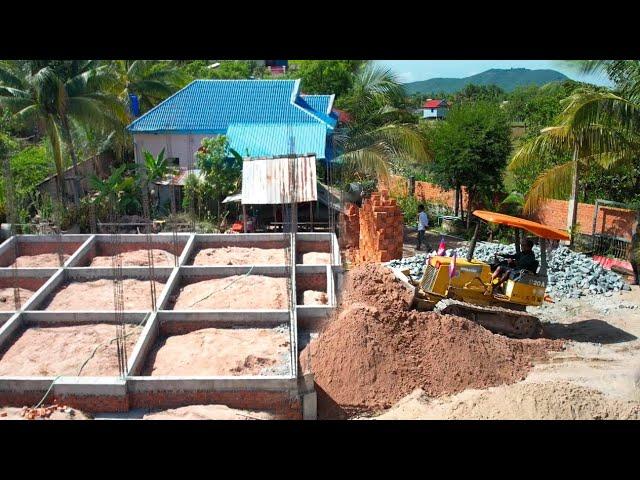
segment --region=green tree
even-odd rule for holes
[[[58,93],[56,89],[55,74],[49,66],[40,68],[34,63],[15,61],[5,61],[0,67],[0,107],[10,113],[14,122],[32,127],[37,131],[45,132],[50,143],[57,175],[57,187],[58,199],[66,199],[66,187],[63,177],[64,166],[60,133],[57,121],[57,101]]]
[[[74,125],[80,128],[89,126],[117,130],[126,122],[126,113],[122,105],[115,96],[107,91],[112,79],[107,65],[102,65],[96,60],[76,60],[72,61],[34,60],[5,63],[4,67],[0,67],[0,106],[6,108],[20,120],[46,131],[51,144],[59,180],[59,192],[64,192],[65,187],[62,178],[63,167],[61,141],[65,144],[73,165],[75,202],[78,206],[82,191],[78,166],[78,159],[72,136],[72,129]]]
[[[112,83],[110,88],[130,112],[130,94],[136,94],[139,100],[140,112],[144,113],[177,91],[184,83],[184,74],[173,62],[167,61],[141,60],[116,60],[108,62]]]
[[[217,205],[218,217],[220,214],[220,202],[227,196],[236,192],[240,185],[242,172],[242,161],[241,157],[230,149],[226,136],[222,135],[214,138],[203,138],[199,150],[195,153],[196,163],[196,168],[200,169],[203,179],[204,184],[202,187],[204,190],[202,197],[209,199]]]
[[[412,116],[405,105],[405,92],[397,77],[390,70],[371,64],[363,64],[354,76],[352,88],[343,100],[344,109],[349,113],[351,120],[337,128],[334,135],[338,157],[338,162],[342,164],[347,177],[356,173],[368,177],[377,177],[386,178],[391,170],[407,165],[422,164],[429,161],[430,155],[425,137],[419,131]]]
[[[492,102],[499,102],[505,99],[506,93],[498,85],[483,85],[467,84],[465,88],[453,95],[452,101],[455,104],[472,101],[471,102],[483,101]]]
[[[196,79],[247,79],[253,76],[260,76],[260,72],[255,61],[244,60],[194,60],[190,61],[183,61],[175,62],[181,72],[184,85]],[[215,68],[210,67],[219,62],[219,66]]]
[[[335,94],[338,104],[352,88],[355,81],[355,74],[364,62],[360,60],[292,60],[290,63],[292,67],[290,76],[301,79],[301,88],[304,93],[311,94]]]
[[[528,141],[516,151],[509,168],[525,168],[531,162],[535,162],[542,156],[560,153],[571,155],[570,159],[543,172],[536,180],[526,195],[525,213],[530,214],[547,198],[564,198],[569,197],[572,202],[568,230],[575,231],[577,219],[577,202],[582,176],[593,166],[606,170],[619,167],[632,168],[640,152],[640,138],[635,127],[640,119],[640,105],[615,93],[593,88],[583,88],[576,91],[563,102],[564,108],[555,125],[542,130],[539,135]]]
[[[469,224],[471,206],[479,195],[486,195],[492,191],[501,188],[503,175],[511,149],[510,130],[506,117],[496,104],[484,102],[462,104],[452,107],[446,121],[440,122],[428,132],[434,155],[434,160],[431,166],[433,177],[437,184],[446,189],[455,189],[459,197],[462,186],[466,187],[469,196],[467,222]]]

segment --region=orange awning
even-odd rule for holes
[[[475,210],[472,214],[488,222],[500,224],[522,229],[542,238],[554,240],[570,240],[569,235],[565,231],[546,226],[536,222],[504,214],[482,210]]]

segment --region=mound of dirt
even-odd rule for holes
[[[0,311],[12,311],[16,310],[14,292],[14,288],[0,288]],[[20,303],[23,304],[32,296],[34,292],[23,288],[19,288]]]
[[[340,418],[360,412],[370,412],[387,408],[417,388],[422,388],[431,397],[453,394],[469,388],[481,388],[512,383],[524,379],[532,366],[532,361],[545,359],[547,350],[560,350],[563,342],[542,339],[538,340],[516,340],[497,335],[466,319],[429,312],[409,311],[411,294],[407,292],[389,269],[378,264],[361,264],[346,274],[339,310],[323,332],[301,352],[300,359],[303,370],[314,372],[318,395],[318,415],[325,418]]]
[[[144,415],[143,420],[265,420],[274,419],[273,415],[267,412],[242,410],[230,408],[224,405],[191,405],[173,409],[154,411]]]
[[[149,266],[149,254],[147,249],[139,249],[131,251],[120,253],[122,266]],[[152,249],[153,260],[154,266],[174,266],[175,262],[175,256],[170,252],[160,249]],[[113,263],[113,256],[95,256],[91,262],[90,267],[112,267]]]
[[[611,398],[596,390],[583,387],[567,382],[534,383],[523,382],[512,385],[496,387],[486,390],[468,390],[451,397],[436,399],[429,399],[423,390],[419,389],[413,392],[376,419],[470,419],[549,420],[577,420],[610,419],[623,420],[640,419],[640,403],[619,400]]]

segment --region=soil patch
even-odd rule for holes
[[[328,305],[328,297],[326,292],[310,290],[306,290],[303,294],[303,305]]]
[[[206,375],[214,376],[229,375],[253,375],[286,374],[289,368],[289,351],[290,345],[288,328],[284,326],[275,328],[204,328],[181,335],[174,335],[166,337],[157,342],[149,355],[145,368],[145,375],[159,376]]]
[[[122,266],[149,266],[148,250],[144,249],[140,249],[121,253]],[[175,256],[171,253],[161,249],[152,249],[154,266],[175,266]],[[90,267],[112,267],[113,256],[95,256],[91,262]]]
[[[272,277],[257,275],[238,275],[221,278],[217,278],[191,283],[181,287],[174,300],[173,310],[181,310],[226,309],[287,309],[287,279],[283,277]]]
[[[117,350],[115,341],[109,342],[116,337],[116,325],[100,323],[83,325],[48,327],[29,327],[13,342],[0,358],[0,376],[76,376],[83,363],[90,358],[97,346],[98,348],[93,356],[82,369],[81,376],[118,376]],[[130,354],[142,328],[126,324],[127,348]]]
[[[326,252],[307,252],[302,255],[302,264],[331,264],[331,258],[330,253]]]
[[[45,308],[47,310],[69,311],[86,310],[114,310],[114,281],[110,279],[100,279],[93,281],[74,281],[64,286],[56,292]],[[122,283],[124,294],[124,309],[129,310],[150,310],[151,306],[150,280],[124,279]],[[166,283],[156,281],[156,289],[158,297]]]
[[[532,361],[547,359],[547,350],[560,350],[563,342],[545,339],[533,340],[517,340],[494,334],[474,322],[453,316],[408,310],[411,297],[389,269],[378,264],[362,264],[347,272],[339,308],[331,321],[316,340],[312,341],[299,356],[304,371],[312,370],[318,387],[318,404],[319,416],[334,418],[356,413],[389,408],[396,402],[417,388],[422,388],[431,397],[457,393],[469,388],[479,388],[514,383],[525,378],[532,366]]]
[[[14,288],[0,288],[0,311],[15,311],[16,309],[14,294]],[[21,304],[22,306],[35,292],[23,288],[19,288],[19,292]]]
[[[51,267],[56,268],[61,266],[58,254],[56,253],[45,253],[45,254],[17,256],[16,260],[10,267],[16,266],[19,268],[28,268],[32,267],[39,268]],[[63,258],[64,263],[71,256],[64,253]]]
[[[195,256],[192,265],[260,265],[267,264],[286,265],[285,249],[281,248],[271,249],[267,249],[252,247],[241,247],[227,246],[229,247],[208,248],[200,249]]]
[[[268,412],[233,409],[223,405],[193,405],[178,408],[152,412],[143,416],[143,420],[270,420],[275,417]]]

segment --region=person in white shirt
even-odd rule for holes
[[[426,229],[429,225],[428,217],[424,210],[424,205],[418,205],[418,234],[417,245],[416,250],[420,250],[421,245],[424,243],[426,249],[425,233]]]

